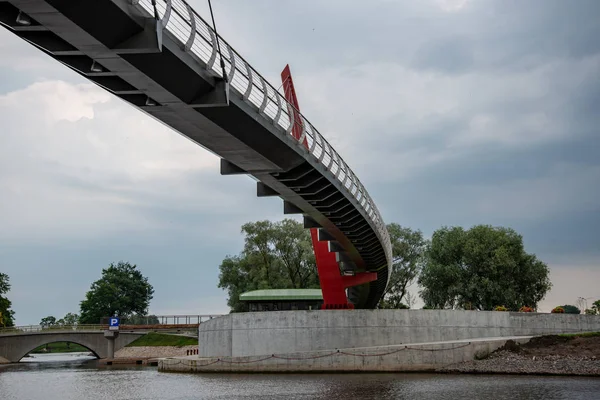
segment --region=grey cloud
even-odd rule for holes
[[[468,37],[452,36],[448,36],[436,41],[425,43],[416,51],[414,61],[410,64],[415,69],[439,71],[443,73],[453,74],[466,72],[474,67],[474,58],[472,46]]]
[[[239,40],[242,55],[247,54],[251,63],[256,64],[270,76],[277,77],[278,70],[290,60],[301,70],[319,69],[324,65],[338,65],[359,64],[376,60],[411,64],[415,55],[430,66],[451,66],[453,72],[472,64],[478,68],[527,68],[558,58],[579,58],[598,52],[600,44],[595,38],[599,37],[600,29],[597,23],[600,5],[594,0],[580,1],[573,3],[556,0],[486,2],[470,1],[465,9],[455,13],[444,13],[433,1],[409,2],[314,1],[277,3],[261,1],[248,2],[242,0],[219,3],[216,9],[218,23],[225,37],[230,37],[233,45]],[[253,32],[251,39],[245,32]]]
[[[428,235],[444,224],[468,226],[480,223],[511,226],[524,235],[526,246],[547,262],[565,261],[568,267],[578,258],[598,259],[600,227],[598,202],[600,183],[594,181],[600,161],[600,40],[600,1],[569,2],[548,0],[471,1],[463,10],[447,14],[432,2],[354,1],[349,0],[289,2],[231,0],[213,3],[220,33],[277,88],[282,67],[290,62],[297,84],[303,111],[356,171],[388,221],[421,229]],[[226,254],[236,254],[241,248],[240,224],[249,220],[283,218],[280,200],[255,198],[254,182],[246,177],[220,177],[218,171],[178,172],[169,177],[135,181],[124,170],[101,174],[91,166],[79,168],[66,161],[40,165],[31,159],[17,129],[2,139],[5,157],[0,159],[0,184],[3,172],[32,174],[48,196],[77,193],[87,198],[128,200],[102,224],[115,226],[110,232],[100,231],[93,221],[76,234],[63,227],[75,222],[66,219],[53,228],[62,232],[40,237],[33,230],[16,239],[12,233],[0,244],[0,262],[12,278],[18,323],[35,323],[45,315],[77,310],[75,305],[106,263],[124,258],[139,264],[157,287],[156,305],[166,304],[177,295],[192,312],[200,306],[196,296],[179,297],[183,293],[199,293],[206,298],[219,298],[223,292],[216,288],[217,265]],[[0,63],[0,74],[11,77],[0,82],[0,93],[45,77],[79,82],[83,80],[24,43],[8,39],[9,33],[0,32],[0,41],[10,44],[11,57],[38,62],[27,70]],[[512,134],[518,140],[529,134],[537,140],[505,143],[489,140],[456,142],[469,128],[471,120],[481,114],[493,117],[496,123],[492,136]],[[59,297],[53,306],[30,300],[50,290]],[[85,220],[94,217],[94,208],[82,205],[79,215],[64,214]],[[72,293],[58,293],[66,275],[74,281]],[[537,126],[527,118],[544,114],[548,123]],[[208,19],[205,0],[191,2]],[[100,121],[79,121],[82,132]],[[106,144],[122,148],[128,144],[114,139]],[[84,145],[82,136],[69,144]]]

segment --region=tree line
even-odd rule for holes
[[[112,263],[106,268],[102,269],[101,278],[91,284],[90,290],[86,293],[85,297],[80,303],[79,314],[69,312],[63,317],[59,319],[51,315],[41,319],[40,326],[47,327],[65,325],[106,323],[103,319],[114,316],[120,317],[130,324],[157,324],[159,319],[155,316],[147,316],[150,301],[153,297],[154,291],[153,287],[137,268],[137,265],[121,261],[117,263]],[[5,273],[0,273],[0,327],[14,327],[14,312],[11,308],[11,302],[4,296],[10,289],[9,277]]]
[[[525,251],[522,236],[510,228],[477,225],[469,229],[458,227],[443,227],[435,231],[429,240],[420,231],[392,223],[387,226],[392,244],[393,261],[390,281],[377,308],[399,309],[412,307],[416,299],[407,289],[417,282],[419,287],[418,293],[427,309],[510,310],[535,309],[551,288],[548,266],[534,255]],[[243,249],[238,255],[225,257],[219,267],[218,287],[228,291],[227,303],[232,312],[248,311],[238,297],[244,292],[261,289],[320,288],[310,234],[298,221],[285,219],[279,222],[263,221],[245,223],[241,228],[244,239]],[[51,316],[43,317],[39,324],[45,326],[101,323],[104,317],[117,316],[131,323],[158,323],[157,317],[148,320],[147,316],[150,301],[153,297],[154,288],[133,263],[120,261],[102,269],[101,277],[91,285],[79,306],[79,314],[70,312],[60,319]],[[14,312],[6,295],[11,288],[8,275],[0,273],[0,327],[14,326]],[[580,313],[579,308],[569,305],[556,307],[552,312]],[[600,315],[600,299],[584,312]]]
[[[8,275],[0,272],[0,327],[10,327],[14,326],[14,311],[11,309],[12,305],[11,301],[5,296],[10,290],[11,287],[10,282]]]
[[[90,324],[106,323],[105,318],[115,316],[125,320],[129,323],[134,324],[145,322],[148,320],[147,314],[150,302],[154,293],[153,287],[137,267],[127,262],[121,261],[117,263],[112,263],[106,268],[102,269],[101,278],[92,283],[84,298],[80,303],[79,314],[68,313],[62,318],[58,320],[53,316],[48,316],[41,319],[40,325],[47,327],[59,325]],[[150,322],[156,324],[158,320],[154,315]]]
[[[377,308],[409,308],[416,300],[407,289],[416,282],[420,288],[419,293],[425,308],[443,309],[493,310],[497,306],[516,311],[524,307],[535,309],[551,288],[548,266],[534,255],[525,251],[522,236],[512,229],[487,225],[478,225],[468,229],[460,227],[443,227],[435,231],[429,240],[419,231],[393,223],[387,226],[392,243],[393,261],[390,282]],[[221,262],[218,286],[228,292],[228,304],[233,312],[246,311],[245,305],[239,301],[239,295],[249,290],[295,288],[319,288],[315,261],[309,232],[298,221],[286,219],[279,222],[261,221],[244,224],[241,230],[245,237],[244,247],[239,255],[228,256]]]

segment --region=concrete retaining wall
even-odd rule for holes
[[[513,336],[531,336],[545,334],[593,331],[600,331],[600,316],[583,315],[439,310],[329,310],[325,311],[294,311],[237,313],[216,318],[201,324],[199,328],[199,357],[242,357],[319,351],[323,350],[346,349],[448,341],[478,338],[493,338]]]
[[[160,359],[158,367],[160,372],[193,372],[197,373],[216,372],[388,372],[429,371],[472,360],[476,357],[484,357],[505,344],[507,340],[511,339],[518,343],[525,343],[531,338],[517,337],[498,339],[485,339],[439,343],[428,343],[405,346],[383,346],[368,348],[319,351],[304,353],[293,353],[281,355],[262,356],[211,358],[187,357]]]

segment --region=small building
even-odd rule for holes
[[[321,289],[269,289],[267,290],[258,290],[246,292],[240,295],[240,301],[247,303],[249,312],[258,311],[272,311],[295,310],[316,310],[320,309],[323,302],[322,292]]]

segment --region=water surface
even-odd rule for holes
[[[556,399],[585,400],[600,399],[600,378],[590,378],[469,375],[399,374],[208,374],[201,375],[166,373],[159,373],[155,367],[138,366],[134,367],[102,366],[82,353],[70,354],[40,354],[19,364],[0,366],[0,399],[5,400],[56,400],[105,399],[110,400],[133,399],[137,400],[202,399],[325,399],[329,400],[368,399],[445,399],[552,400]]]

